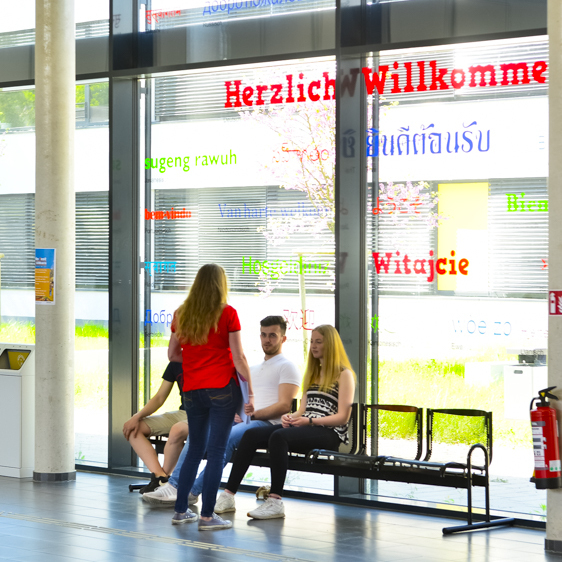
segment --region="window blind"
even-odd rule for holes
[[[2,288],[34,289],[35,237],[35,194],[5,194],[0,196],[0,207],[3,219],[0,223],[0,252],[6,256],[1,260]],[[86,192],[76,193],[76,289],[96,289],[107,290],[108,284],[109,227],[108,206],[108,191],[102,192]]]
[[[387,274],[382,266],[377,275],[373,256],[369,255],[369,262],[370,282],[378,283],[378,288],[381,294],[436,294],[436,279],[431,284],[427,280],[428,275],[420,274],[404,274],[404,268],[401,261],[406,254],[411,260],[420,259],[429,259],[429,251],[436,249],[437,230],[428,228],[427,220],[431,211],[437,211],[428,202],[424,203],[412,209],[408,215],[400,214],[401,207],[395,211],[391,205],[379,203],[382,212],[377,215],[372,215],[368,221],[369,229],[368,233],[372,242],[372,252],[379,252],[379,259],[386,259],[386,253],[392,254]],[[421,195],[436,190],[436,186],[420,190]],[[396,274],[396,259],[400,260],[402,274]],[[429,275],[428,263],[424,266]],[[409,267],[413,271],[413,260]],[[370,201],[369,210],[374,205]],[[393,220],[395,216],[399,217],[398,221]],[[398,249],[400,256],[395,255]],[[414,210],[420,211],[417,215]]]
[[[199,268],[206,263],[217,263],[224,267],[229,277],[231,290],[257,293],[256,283],[260,283],[259,274],[249,272],[249,264],[266,260],[270,263],[279,260],[293,263],[293,269],[300,268],[298,251],[302,253],[302,264],[323,264],[320,270],[306,268],[305,281],[308,293],[331,293],[335,258],[333,236],[328,229],[315,235],[305,232],[296,232],[276,243],[269,241],[259,229],[268,227],[271,217],[265,218],[265,208],[277,211],[275,215],[280,216],[285,212],[295,212],[314,213],[314,208],[304,193],[280,189],[274,186],[227,189],[220,188],[190,189],[154,189],[154,211],[169,211],[173,207],[180,210],[184,208],[192,212],[191,218],[159,221],[152,223],[151,228],[162,231],[154,239],[154,261],[177,261],[176,274],[172,276],[167,273],[153,272],[155,290],[188,290]],[[299,292],[299,276],[291,272],[276,279],[269,278],[278,291]],[[227,209],[239,210],[240,218],[227,218]],[[250,216],[256,210],[261,210],[261,217],[254,218]]]
[[[0,224],[0,254],[4,253],[4,257],[1,261],[1,280],[2,288],[16,288],[21,289],[34,287],[35,232],[35,215],[34,194],[11,194],[9,195],[0,195],[0,206],[2,217]]]
[[[507,193],[517,194],[518,200],[522,192],[526,202],[544,200],[548,200],[547,182],[546,178],[523,178],[525,179],[490,180],[490,193],[488,206],[489,250],[489,279],[490,293],[496,296],[527,297],[544,297],[548,289],[548,212],[534,210],[507,212]]]

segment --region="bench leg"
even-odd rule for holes
[[[453,527],[443,528],[442,531],[444,535],[448,535],[460,532],[476,530],[480,529],[484,529],[493,527],[507,525],[514,525],[515,519],[513,518],[503,518],[499,519],[495,519],[490,521],[486,521],[464,525],[455,526]]]
[[[467,480],[468,484],[467,491],[467,520],[468,524],[441,529],[444,535],[454,534],[460,532],[491,528],[496,526],[513,525],[516,519],[512,518],[502,518],[490,520],[490,504],[489,481],[489,463],[487,450],[481,444],[477,444],[472,446],[468,454],[467,463]],[[482,522],[473,523],[472,502],[472,477],[471,460],[472,452],[478,448],[484,452],[485,462],[485,512],[486,520]]]

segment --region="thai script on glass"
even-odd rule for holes
[[[390,156],[417,155],[449,153],[468,154],[474,149],[480,152],[488,152],[490,148],[490,130],[484,131],[476,129],[477,121],[473,121],[469,124],[462,124],[462,129],[458,131],[451,131],[437,132],[433,123],[426,126],[421,125],[418,133],[410,130],[410,125],[398,128],[399,134],[386,135],[374,127],[367,130],[366,147],[366,157]]]

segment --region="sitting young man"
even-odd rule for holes
[[[281,423],[281,416],[290,411],[292,401],[298,393],[302,377],[294,364],[282,355],[282,345],[287,339],[285,335],[287,324],[282,316],[268,316],[261,321],[260,340],[265,355],[263,363],[251,367],[252,384],[255,397],[255,411],[249,424],[243,423],[237,415],[227,444],[224,465],[229,462],[244,433],[251,428]],[[174,506],[176,499],[179,474],[188,449],[187,441],[176,467],[168,482],[149,493],[143,494],[143,500],[153,505],[167,505]],[[203,470],[196,480],[189,495],[189,505],[195,505],[202,490],[204,472]]]
[[[139,491],[142,494],[152,491],[168,480],[168,476],[174,469],[188,434],[187,416],[182,403],[179,410],[168,412],[158,415],[151,415],[163,405],[176,382],[182,396],[183,378],[182,363],[170,361],[163,375],[163,380],[158,391],[141,410],[129,419],[123,426],[123,434],[137,454],[152,473],[150,483]],[[168,434],[168,438],[164,450],[164,466],[160,465],[157,454],[147,437]]]

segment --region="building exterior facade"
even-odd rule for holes
[[[545,2],[513,0],[500,3],[420,0],[365,2],[358,0],[147,1],[116,0],[77,10],[76,160],[76,460],[81,465],[128,472],[138,467],[120,427],[160,383],[173,311],[181,304],[200,265],[219,262],[229,275],[232,304],[239,310],[245,351],[253,363],[259,360],[258,321],[267,314],[284,314],[290,324],[285,353],[303,368],[309,335],[315,326],[329,322],[338,328],[358,376],[358,401],[492,410],[495,419],[492,509],[537,522],[544,521],[545,494],[532,487],[533,454],[528,412],[530,398],[547,385],[546,354],[548,331],[548,92],[549,60]],[[33,338],[35,150],[33,70],[33,2],[29,2],[27,22],[8,17],[0,26],[0,122],[3,146],[0,166],[1,335],[5,342]],[[291,486],[308,492],[394,503],[424,502],[429,507],[463,504],[464,495],[409,486],[294,476]],[[400,446],[404,440],[394,427],[379,426],[379,446]],[[258,483],[265,476],[257,469],[247,482]]]

